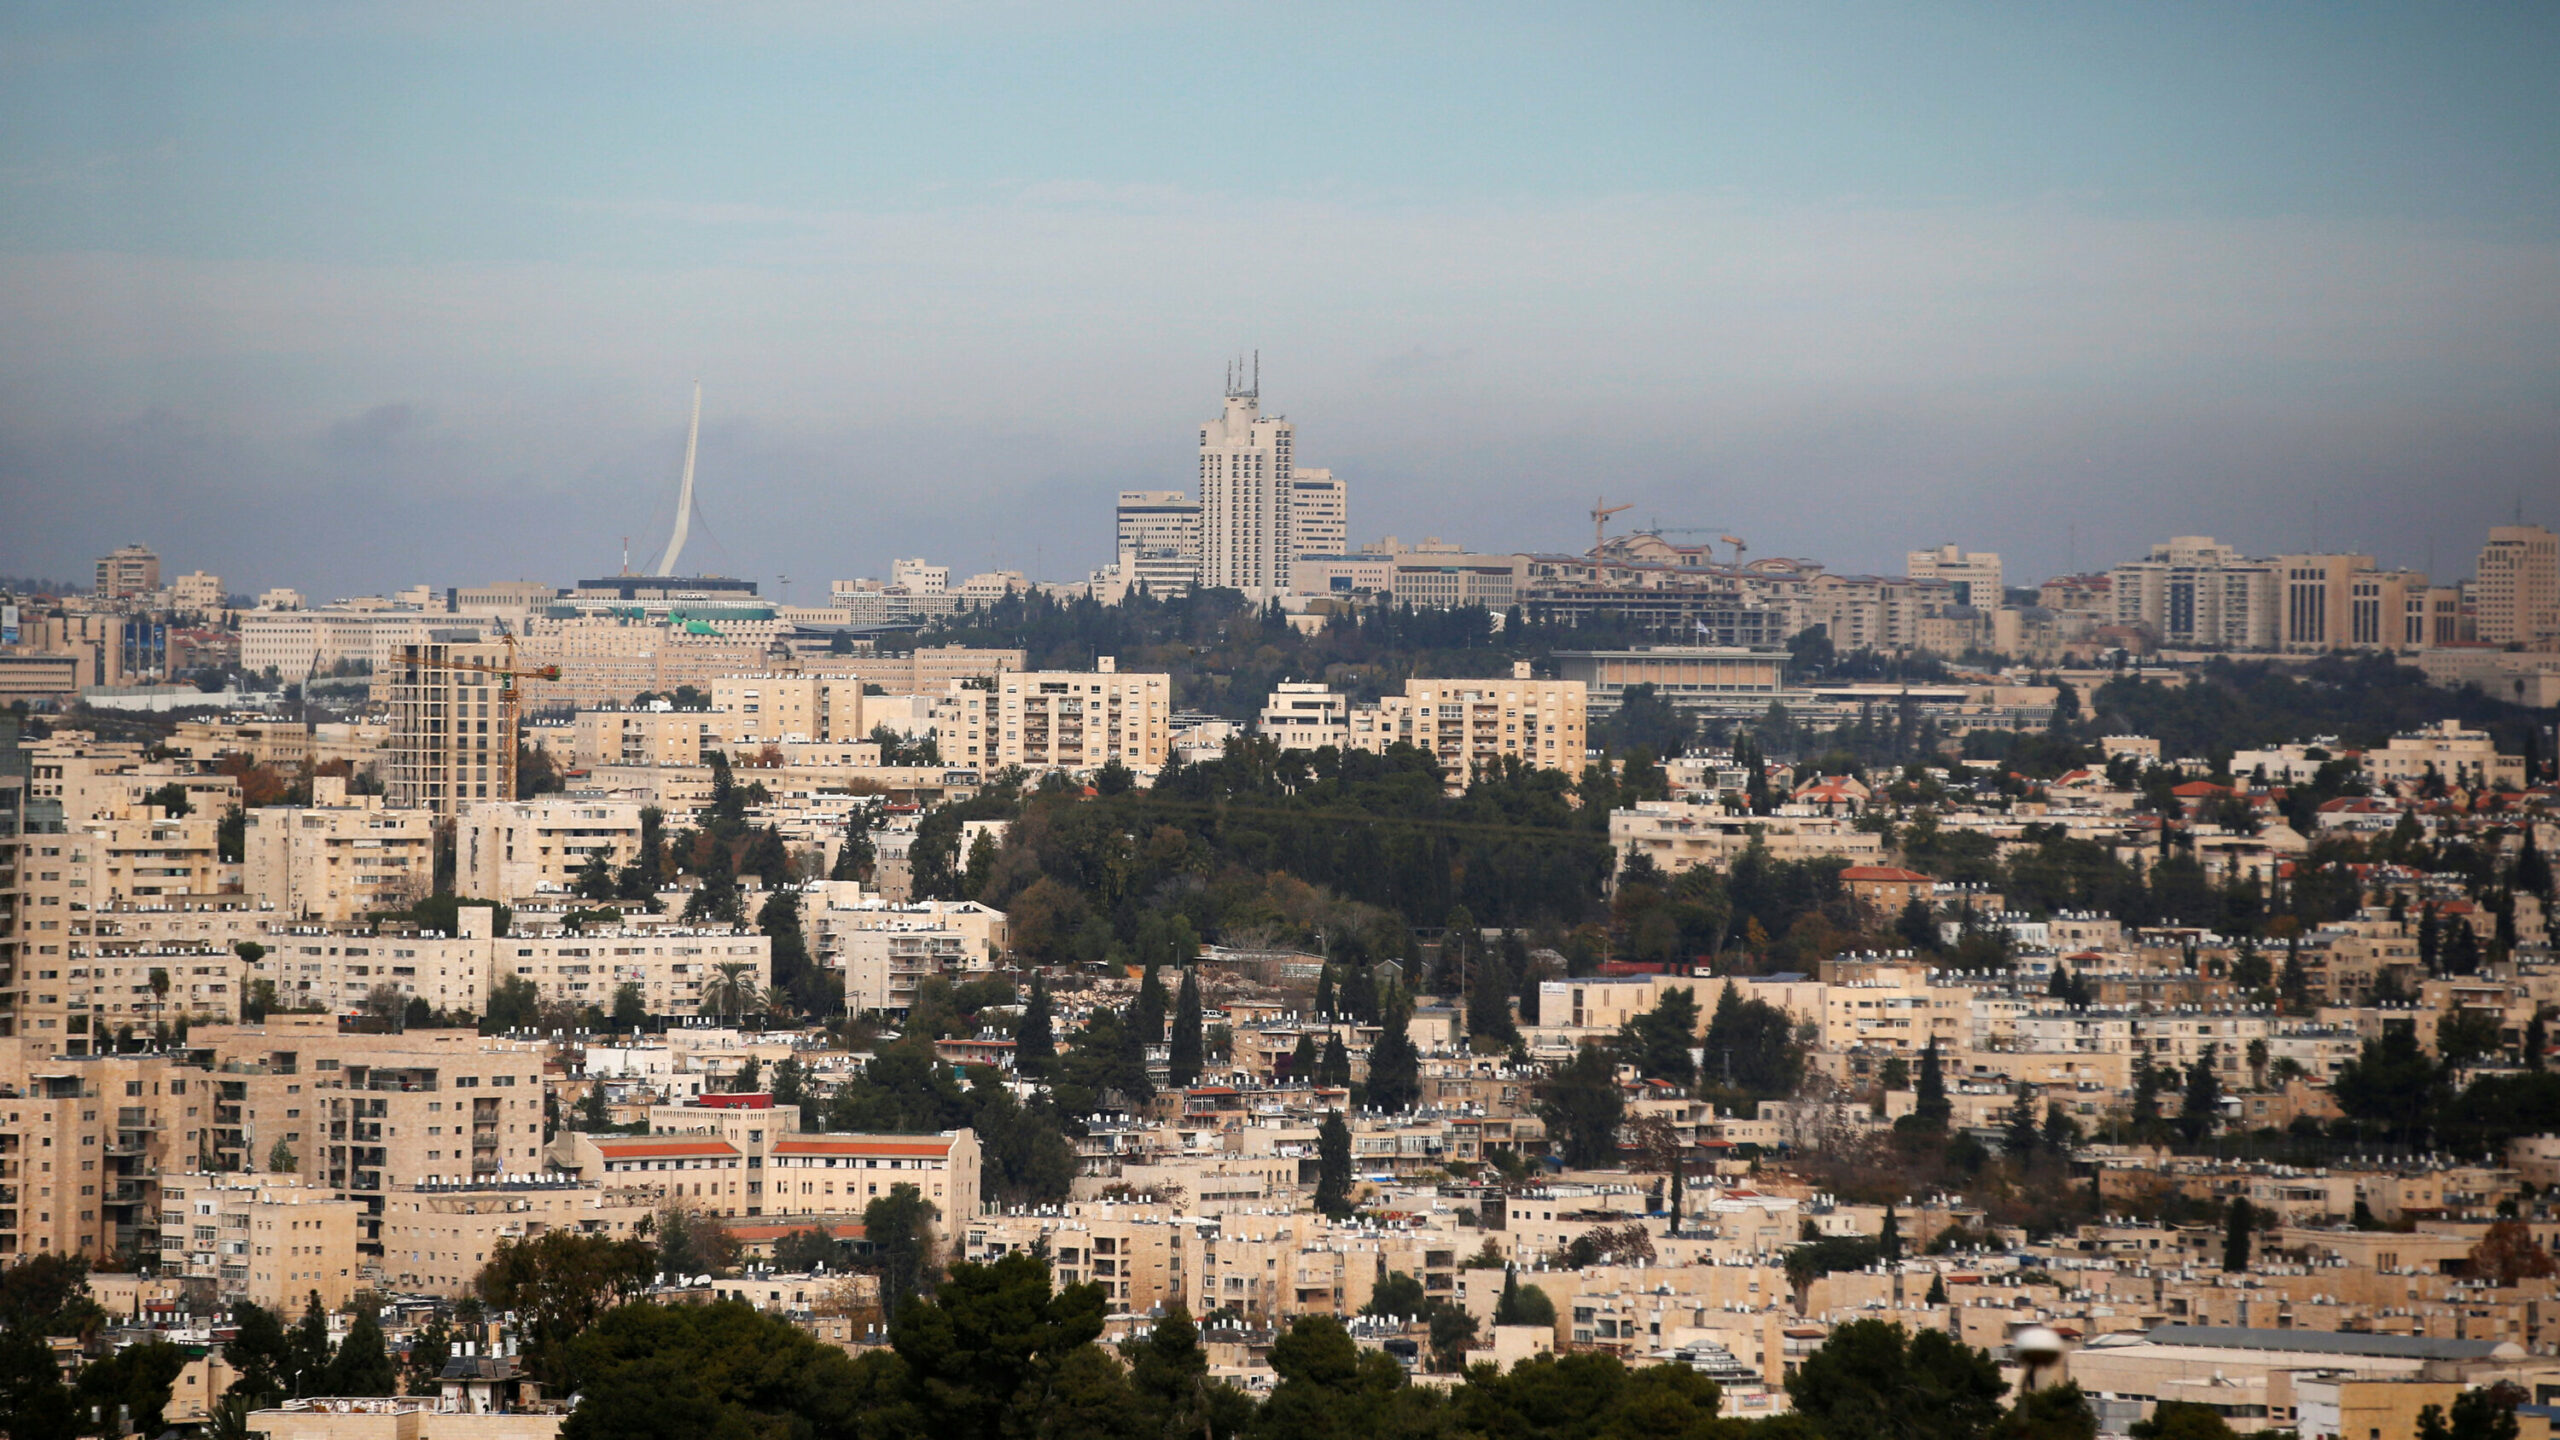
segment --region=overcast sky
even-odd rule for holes
[[[903,553],[1068,579],[1106,561],[1117,489],[1185,486],[1229,356],[1261,350],[1264,403],[1297,422],[1299,459],[1348,478],[1354,540],[1436,534],[1488,549],[1587,547],[1593,497],[1849,570],[1899,570],[1903,550],[1948,539],[2007,555],[2013,583],[2126,559],[2168,534],[2210,533],[2253,550],[2351,548],[2461,576],[2490,522],[2560,513],[2560,5],[1223,6],[482,4],[12,6],[0,11],[0,572],[80,579],[101,550],[134,539],[244,590],[285,583],[324,596],[520,577],[563,581],[653,559],[670,522],[691,381],[705,385],[694,567],[820,592]]]

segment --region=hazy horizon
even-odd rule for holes
[[[1107,561],[1117,490],[1191,487],[1192,444],[1232,355],[1260,349],[1264,405],[1297,421],[1299,460],[1348,480],[1353,542],[1434,534],[1480,549],[1583,549],[1595,495],[1635,506],[1612,523],[1696,527],[1849,571],[1899,571],[1904,550],[1946,541],[2003,553],[2013,585],[2131,558],[2171,534],[2211,534],[2251,551],[2362,550],[2448,578],[2466,575],[2488,524],[2560,515],[2560,11],[2547,6],[2250,8],[1126,6],[1097,14],[1008,5],[825,8],[779,3],[709,13],[661,5],[38,8],[0,13],[0,491],[0,573],[83,580],[95,555],[134,539],[239,591],[291,584],[319,599],[417,584],[575,578],[653,560],[669,525],[691,383],[704,383],[701,509],[685,566],[750,577],[805,602],[900,555],[1067,580]]]

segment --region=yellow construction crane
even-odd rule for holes
[[[1595,544],[1591,553],[1596,559],[1605,547],[1605,521],[1611,516],[1632,508],[1632,502],[1611,506],[1606,503],[1604,498],[1595,498],[1595,503],[1590,513],[1595,525]]]
[[[508,658],[501,666],[472,660],[410,656],[403,662],[418,669],[479,674],[498,678],[500,717],[504,743],[497,747],[500,773],[499,794],[508,801],[517,798],[517,746],[519,703],[518,680],[558,681],[563,673],[556,663],[521,669],[516,663],[516,636],[502,631],[500,637]]]

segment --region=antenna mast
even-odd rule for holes
[[[701,394],[699,380],[695,384],[685,460],[681,481],[677,516],[669,543],[653,573],[659,576],[671,576],[689,534],[689,524],[694,504],[695,465],[698,440]]]

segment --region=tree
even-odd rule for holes
[[[1182,966],[1182,977],[1174,1006],[1168,1068],[1170,1083],[1178,1089],[1197,1083],[1203,1068],[1203,1020],[1196,965]]]
[[[1400,1007],[1385,1016],[1379,1037],[1370,1051],[1366,1098],[1372,1107],[1389,1113],[1412,1109],[1420,1100],[1419,1055],[1409,1036],[1406,1016]]]
[[[568,1376],[565,1348],[573,1338],[593,1325],[608,1310],[633,1298],[658,1272],[656,1249],[645,1241],[553,1230],[527,1240],[501,1239],[473,1283],[477,1299],[493,1309],[517,1312],[527,1368],[547,1385],[564,1386]]]
[[[268,1172],[278,1174],[295,1174],[298,1169],[298,1159],[286,1141],[280,1137],[271,1148],[266,1160]]]
[[[1388,1412],[1405,1381],[1400,1365],[1382,1351],[1363,1351],[1356,1347],[1338,1319],[1324,1315],[1303,1315],[1294,1320],[1273,1345],[1269,1361],[1278,1379],[1254,1424],[1258,1440],[1354,1440],[1387,1432]]]
[[[399,1374],[390,1357],[375,1310],[370,1305],[359,1307],[349,1330],[330,1363],[320,1393],[338,1396],[389,1396],[398,1393]]]
[[[734,1272],[740,1260],[741,1248],[717,1216],[671,1197],[651,1218],[658,1248],[657,1265],[661,1276],[684,1277],[707,1274],[717,1278]]]
[[[146,1436],[158,1434],[164,1427],[164,1415],[176,1381],[190,1359],[186,1351],[165,1341],[153,1340],[131,1345],[84,1367],[77,1376],[76,1397],[83,1408],[99,1418],[101,1433],[119,1435],[130,1429]],[[15,1413],[0,1406],[0,1414]]]
[[[2226,1273],[2245,1273],[2249,1268],[2255,1210],[2246,1199],[2235,1197],[2230,1203],[2226,1217],[2222,1266]]]
[[[824,1267],[844,1268],[850,1257],[849,1248],[821,1229],[807,1228],[789,1232],[774,1241],[772,1260],[774,1269],[784,1273],[812,1273]]]
[[[1339,1110],[1329,1110],[1319,1133],[1319,1179],[1314,1198],[1315,1207],[1329,1216],[1339,1219],[1351,1213],[1350,1188],[1352,1177],[1352,1136]]]
[[[1943,1134],[1954,1112],[1946,1090],[1942,1064],[1933,1034],[1925,1044],[1915,1085],[1915,1102],[1911,1117],[1917,1128],[1932,1134]]]
[[[0,1327],[46,1336],[89,1338],[105,1324],[105,1313],[88,1294],[87,1284],[91,1266],[87,1256],[42,1252],[18,1259],[0,1270]]]
[[[1024,1011],[1016,1030],[1016,1069],[1027,1078],[1042,1078],[1047,1074],[1055,1058],[1052,1003],[1043,977],[1035,975]]]
[[[0,1416],[5,1416],[12,1440],[71,1440],[82,1428],[73,1390],[63,1383],[51,1348],[39,1333],[13,1326],[0,1331]]]
[[[1199,1435],[1206,1440],[1227,1440],[1249,1424],[1253,1402],[1229,1384],[1208,1381],[1208,1354],[1199,1346],[1198,1331],[1185,1308],[1177,1302],[1153,1324],[1144,1336],[1124,1342],[1121,1350],[1129,1368],[1128,1380],[1142,1413],[1141,1424],[1121,1433],[1169,1438]]]
[[[1046,1432],[1030,1426],[1079,1351],[1087,1351],[1101,1333],[1110,1304],[1099,1286],[1087,1283],[1053,1289],[1047,1263],[1031,1254],[1013,1251],[990,1264],[955,1263],[934,1295],[903,1306],[890,1328],[900,1375],[886,1375],[875,1400],[888,1434],[954,1440],[1004,1440]],[[1083,1409],[1108,1396],[1095,1396],[1089,1367],[1078,1377]]]
[[[706,1012],[725,1018],[741,1017],[755,1005],[756,986],[750,972],[754,968],[749,962],[732,962],[716,964],[714,977],[704,982],[700,1007]]]
[[[624,982],[615,988],[609,1020],[615,1031],[636,1033],[646,1027],[649,1017],[643,992],[638,982]]]
[[[2207,1043],[2196,1062],[2187,1067],[2179,1129],[2190,1145],[2199,1144],[2214,1132],[2221,1118],[2221,1087],[2215,1064],[2219,1046]]]
[[[561,1426],[562,1440],[690,1440],[694,1437],[805,1434],[836,1436],[855,1434],[855,1420],[874,1399],[879,1381],[839,1349],[820,1343],[793,1325],[735,1300],[700,1306],[637,1303],[615,1309],[573,1340],[561,1367],[582,1398]]]
[[[1925,1305],[1938,1306],[1950,1303],[1944,1283],[1944,1272],[1933,1272],[1930,1287],[1924,1299]]]
[[[2133,1421],[2127,1430],[2134,1440],[2238,1440],[2238,1436],[2216,1410],[2202,1403],[2182,1401],[2159,1401],[2149,1419]]]
[[[315,1289],[309,1293],[302,1318],[287,1335],[286,1362],[291,1394],[297,1397],[323,1393],[332,1354],[327,1321],[327,1313]]]
[[[436,1384],[453,1352],[454,1339],[452,1330],[443,1314],[437,1313],[412,1334],[405,1367],[405,1387],[409,1394],[427,1394]]]
[[[250,1409],[266,1407],[289,1396],[291,1389],[291,1347],[279,1315],[264,1307],[245,1301],[235,1304],[232,1314],[234,1337],[223,1346],[222,1355],[235,1374],[227,1395],[241,1398]]]
[[[1654,1008],[1629,1019],[1622,1028],[1617,1043],[1620,1055],[1645,1078],[1665,1080],[1685,1088],[1697,1080],[1692,1050],[1697,1041],[1700,1013],[1694,992],[1685,987],[1666,990]]]
[[[1880,1258],[1888,1264],[1898,1263],[1902,1257],[1903,1245],[1900,1233],[1898,1216],[1892,1203],[1888,1201],[1879,1236],[1878,1249]]]
[[[880,1265],[882,1309],[893,1324],[912,1297],[930,1291],[935,1281],[933,1223],[939,1212],[912,1183],[893,1184],[888,1194],[869,1201],[864,1212],[865,1241]]]
[[[1302,1031],[1298,1035],[1287,1065],[1287,1076],[1291,1081],[1299,1083],[1322,1083],[1323,1079],[1319,1052],[1312,1032]]]
[[[1613,1164],[1617,1157],[1617,1130],[1623,1114],[1623,1101],[1609,1054],[1596,1044],[1585,1041],[1573,1060],[1550,1077],[1544,1086],[1540,1111],[1568,1167],[1599,1168]]]
[[[1629,1143],[1636,1152],[1636,1166],[1643,1172],[1666,1176],[1666,1209],[1670,1217],[1670,1228],[1675,1233],[1679,1230],[1684,1211],[1683,1191],[1689,1144],[1678,1128],[1665,1115],[1646,1115],[1625,1128]]]
[[[2530,1229],[2520,1220],[2504,1219],[2493,1222],[2469,1253],[2466,1270],[2471,1277],[2488,1279],[2500,1287],[2510,1287],[2525,1279],[2546,1278],[2560,1272],[2551,1255],[2536,1242]]]
[[[1516,1271],[1506,1267],[1506,1281],[1494,1314],[1494,1325],[1537,1325],[1553,1329],[1557,1315],[1552,1301],[1541,1288],[1534,1285],[1523,1286],[1518,1283]]]
[[[2076,1381],[2046,1386],[2023,1392],[1990,1433],[1993,1440],[2097,1440],[2098,1426],[2094,1411]]]
[[[2006,1388],[1995,1362],[1986,1354],[1934,1329],[1910,1335],[1899,1324],[1862,1319],[1836,1328],[1785,1382],[1797,1412],[1823,1436],[1891,1436],[1901,1440],[1974,1440],[2000,1418],[2000,1399]]]

